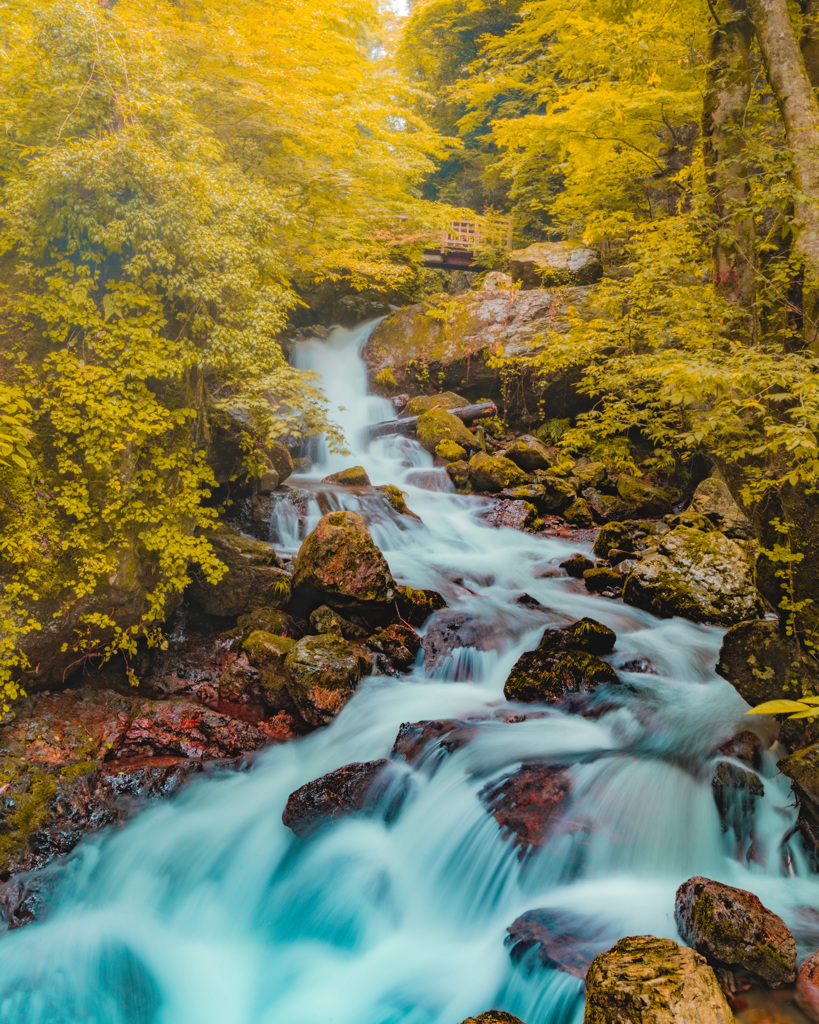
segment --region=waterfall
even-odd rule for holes
[[[675,888],[696,873],[753,891],[790,924],[804,907],[819,907],[819,883],[796,855],[784,865],[778,847],[796,817],[789,788],[770,757],[763,766],[764,796],[756,798],[754,859],[738,858],[734,836],[723,832],[710,785],[718,746],[742,725],[743,701],[714,671],[722,633],[717,629],[649,614],[588,593],[568,578],[548,573],[579,546],[568,541],[489,527],[479,517],[484,498],[454,494],[443,472],[414,441],[392,436],[361,447],[360,428],[392,414],[387,402],[368,395],[360,351],[368,326],[300,347],[299,363],[318,372],[353,452],[347,456],[323,452],[310,474],[290,482],[314,491],[325,474],[361,463],[374,484],[397,484],[421,522],[404,518],[349,491],[331,496],[338,508],[364,509],[375,540],[399,581],[444,593],[450,606],[484,622],[492,649],[462,651],[441,670],[427,674],[419,661],[407,676],[370,676],[331,726],[263,754],[249,772],[195,780],[174,800],[150,807],[123,829],[88,839],[59,870],[62,884],[45,920],[4,936],[0,948],[0,1022],[25,1024],[453,1024],[492,1007],[507,1009],[529,1024],[573,1024],[583,1019],[582,982],[558,971],[513,964],[504,943],[507,927],[521,914],[537,907],[595,920],[608,941],[641,932],[676,938],[673,911]],[[623,680],[609,711],[594,718],[551,709],[543,717],[511,722],[491,715],[475,723],[473,738],[438,763],[406,768],[410,792],[394,822],[350,817],[303,841],[280,822],[287,796],[301,784],[348,763],[388,756],[401,722],[470,716],[503,707],[503,682],[520,654],[536,645],[543,628],[589,615],[614,629],[619,637],[611,660]],[[478,797],[480,791],[531,758],[567,766],[572,782],[572,830],[561,831],[534,856],[522,860]],[[292,549],[320,516],[315,501],[306,518],[272,524]],[[637,657],[651,661],[652,675],[620,668]],[[517,602],[526,593],[541,606]]]

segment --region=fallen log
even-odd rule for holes
[[[366,442],[377,438],[394,434],[410,434],[415,433],[420,416],[413,416],[376,423],[365,427],[362,433],[362,440]],[[485,402],[447,410],[467,424],[471,423],[478,419],[497,415],[497,407],[493,401]]]

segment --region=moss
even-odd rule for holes
[[[418,518],[408,507],[405,499],[406,493],[394,485],[382,485],[376,489],[383,493],[388,503],[398,514],[410,516],[414,518]]]
[[[610,549],[617,549],[627,551],[633,551],[633,545],[630,528],[621,522],[613,521],[602,526],[595,541],[593,550],[595,555],[600,558],[606,558]]]
[[[435,450],[436,455],[448,463],[463,461],[467,455],[466,449],[454,441],[446,440],[438,444]]]
[[[435,408],[421,414],[416,429],[417,439],[428,452],[433,453],[441,442],[453,442],[466,450],[475,449],[478,445],[475,437],[457,416],[442,408]]]
[[[617,479],[617,490],[620,497],[644,515],[664,515],[670,513],[672,509],[671,499],[667,492],[644,483],[622,472]]]
[[[322,482],[336,485],[356,487],[367,487],[371,486],[371,482],[365,469],[360,466],[355,466],[331,475],[325,478]]]
[[[281,663],[294,645],[295,641],[286,637],[274,635],[261,631],[254,631],[245,641],[242,646],[248,657],[248,661],[256,668],[261,670],[273,664]]]
[[[468,465],[470,481],[477,490],[493,492],[497,492],[527,482],[528,476],[515,463],[508,459],[501,457],[494,457],[481,452],[473,456]]]
[[[583,577],[586,588],[591,592],[598,593],[608,589],[620,589],[623,584],[623,577],[612,569],[602,568],[593,568],[585,571]]]
[[[565,510],[564,515],[567,522],[582,528],[590,528],[593,524],[593,516],[591,508],[585,500],[581,498],[576,498],[574,502]]]
[[[27,792],[15,798],[16,805],[4,822],[3,831],[0,835],[0,871],[5,871],[11,858],[24,850],[32,834],[49,819],[49,803],[57,789],[57,779],[36,770],[31,777]]]
[[[451,391],[437,394],[425,396],[418,396],[411,398],[406,407],[405,413],[412,416],[420,415],[434,408],[442,408],[448,410],[461,408],[469,404],[467,400]]]

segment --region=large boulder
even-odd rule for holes
[[[459,648],[472,648],[479,651],[498,650],[502,641],[487,620],[472,617],[467,614],[453,610],[442,612],[429,625],[422,642],[425,669],[430,671],[441,667],[447,659]]]
[[[734,1017],[712,969],[699,954],[668,939],[645,935],[620,939],[613,948],[595,957],[587,974],[587,996],[584,1024],[734,1024]]]
[[[616,639],[614,632],[594,620],[586,618],[563,630],[546,630],[537,648],[523,653],[513,667],[504,687],[504,696],[509,700],[525,702],[554,703],[569,695],[584,692],[591,692],[603,683],[618,683],[618,676],[608,663],[602,661],[599,655],[611,653]]]
[[[207,613],[219,616],[239,616],[263,603],[273,607],[279,607],[287,603],[290,597],[290,575],[283,570],[272,546],[264,542],[245,537],[239,531],[227,526],[222,526],[207,535],[216,555],[227,569],[219,582],[211,583],[194,578],[187,591],[188,596]]]
[[[800,748],[778,761],[777,766],[784,776],[790,778],[793,791],[798,800],[799,810],[798,823],[803,835],[816,854],[819,854],[819,744],[814,743],[809,746]],[[797,722],[787,724],[796,727]]]
[[[541,420],[544,407],[552,416],[571,416],[589,407],[589,400],[576,391],[583,372],[578,366],[546,376],[539,371],[538,356],[549,346],[552,335],[565,332],[570,328],[569,308],[575,309],[583,317],[592,317],[590,289],[581,287],[552,292],[539,290],[504,292],[469,292],[456,296],[448,295],[397,310],[376,327],[362,350],[371,387],[413,393],[427,390],[429,381],[437,381],[440,388],[455,392],[471,402],[493,399],[505,417],[533,424]],[[498,354],[507,361],[503,370],[497,365]]]
[[[617,479],[617,489],[619,497],[632,507],[638,516],[660,516],[670,513],[672,509],[671,499],[667,492],[644,482],[623,472]]]
[[[291,794],[287,801],[282,817],[283,823],[301,838],[307,838],[328,823],[355,814],[374,812],[390,790],[393,779],[389,769],[391,763],[384,758],[370,762],[349,764],[308,783]],[[399,800],[394,798],[388,811],[396,812]],[[399,787],[394,787],[396,798],[400,796]]]
[[[527,473],[540,469],[546,470],[557,461],[556,457],[536,438],[530,435],[523,435],[510,444],[504,451],[504,456],[512,461]]]
[[[783,634],[778,621],[753,619],[741,622],[729,629],[724,636],[716,671],[731,683],[740,695],[752,706],[782,697],[797,699],[802,695],[804,684],[814,690],[819,689],[819,668],[794,639]]]
[[[489,1010],[477,1016],[465,1019],[461,1024],[524,1024],[520,1019],[504,1011],[496,1010]]]
[[[523,249],[510,252],[507,257],[509,269],[513,281],[525,289],[530,289],[556,286],[593,284],[602,277],[603,269],[599,251],[570,242],[538,242]]]
[[[475,734],[475,725],[454,719],[430,720],[401,724],[390,756],[404,759],[410,766],[432,757],[451,753],[467,744]]]
[[[284,710],[289,706],[288,677],[284,662],[295,645],[294,639],[269,633],[262,630],[258,630],[251,633],[244,642],[243,647],[249,662],[257,671],[264,702],[272,710]]]
[[[662,616],[678,615],[698,622],[731,625],[754,616],[760,602],[755,586],[752,556],[747,549],[721,534],[680,526],[663,536],[656,551],[639,562],[625,581],[623,595],[626,602]]]
[[[699,483],[687,511],[707,517],[715,527],[727,536],[736,538],[751,539],[754,535],[753,525],[734,500],[723,478],[717,473]]]
[[[431,395],[419,395],[411,398],[407,403],[402,413],[402,417],[420,415],[433,409],[440,408],[447,410],[462,408],[470,404],[468,400],[453,392],[444,392]]]
[[[326,514],[302,543],[294,564],[293,589],[299,588],[315,598],[314,604],[325,603],[321,596],[329,603],[383,605],[393,601],[396,595],[396,586],[383,555],[373,541],[362,517],[355,512],[339,511]]]
[[[287,689],[304,720],[315,726],[327,725],[352,697],[362,676],[369,672],[369,663],[359,648],[334,635],[306,637],[296,643],[284,660],[287,673]]]
[[[513,961],[531,967],[535,963],[545,969],[557,969],[584,980],[594,958],[611,944],[614,938],[610,934],[613,925],[597,917],[556,908],[539,908],[525,913],[518,917],[507,930],[508,934],[505,944]]]
[[[770,986],[776,988],[792,983],[796,976],[796,948],[792,934],[780,917],[763,906],[760,900],[752,893],[701,877],[693,877],[679,887],[676,898],[675,919],[683,940],[712,963],[720,966],[743,969],[761,979]]]

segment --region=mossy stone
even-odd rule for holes
[[[323,479],[321,483],[336,485],[355,487],[367,487],[371,486],[371,481],[365,469],[360,466],[355,466],[330,475]]]
[[[606,590],[619,590],[623,584],[623,579],[622,575],[609,568],[601,567],[595,567],[584,572],[583,577],[586,588],[593,593],[599,593]]]
[[[420,444],[428,451],[434,454],[438,445],[445,441],[454,442],[465,450],[474,450],[479,446],[475,437],[459,418],[445,409],[435,408],[421,414],[416,427],[416,435]]]
[[[670,513],[672,509],[671,499],[667,492],[647,484],[630,475],[622,473],[617,478],[617,489],[619,496],[636,510],[639,514],[649,516],[653,515],[660,516]]]
[[[576,498],[574,502],[564,511],[564,518],[571,524],[581,528],[590,528],[593,524],[594,520],[591,508],[584,498]]]
[[[435,450],[435,455],[449,463],[462,461],[466,460],[467,452],[465,448],[453,441],[449,440],[445,440],[438,444]]]
[[[628,551],[633,551],[633,544],[630,527],[618,520],[604,524],[601,528],[595,541],[593,550],[595,555],[600,558],[605,558],[612,548]]]
[[[514,463],[510,460],[502,457],[494,457],[480,451],[473,456],[468,465],[470,482],[476,490],[496,493],[500,491],[528,481],[528,476]]]

